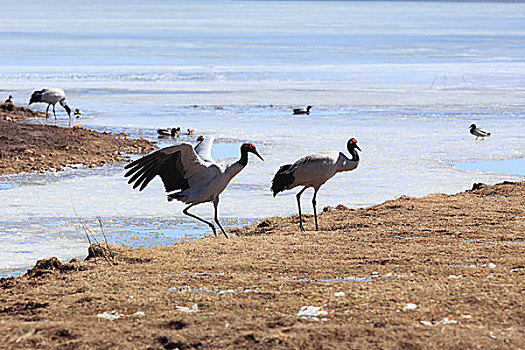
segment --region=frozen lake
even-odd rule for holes
[[[336,175],[318,194],[318,208],[340,204],[350,207],[368,206],[403,195],[420,196],[433,192],[453,193],[470,188],[474,182],[492,183],[525,179],[522,161],[516,171],[499,172],[493,168],[466,168],[465,162],[498,161],[525,157],[525,126],[524,101],[525,83],[525,3],[372,2],[216,1],[143,2],[139,1],[57,1],[52,9],[39,1],[7,1],[0,15],[0,80],[0,95],[13,95],[15,104],[26,104],[32,91],[44,87],[60,87],[66,91],[70,106],[86,111],[75,123],[99,130],[127,131],[133,136],[157,140],[157,127],[195,128],[197,133],[216,136],[215,158],[229,163],[236,160],[241,142],[254,142],[266,161],[254,157],[221,196],[220,215],[226,227],[241,225],[266,216],[289,215],[296,212],[295,189],[273,198],[269,189],[272,176],[281,164],[292,162],[309,153],[329,149],[344,150],[348,138],[355,137],[361,149],[361,163],[355,171]],[[161,182],[155,179],[143,193],[132,190],[123,177],[122,164],[97,169],[70,169],[55,173],[0,176],[0,274],[8,274],[33,265],[37,259],[56,255],[60,260],[86,256],[87,244],[75,213],[97,233],[100,218],[110,242],[134,245],[168,244],[210,233],[206,226],[182,215],[183,204],[166,201]],[[493,133],[488,139],[475,141],[467,128],[473,123]],[[314,106],[310,116],[292,116],[291,109],[309,104]],[[209,203],[195,208],[194,213],[210,218],[214,209]],[[311,190],[302,195],[304,212],[311,212]],[[177,140],[159,140],[161,148],[182,141],[194,142],[194,138],[182,137]],[[68,125],[65,112],[58,107],[59,124]]]

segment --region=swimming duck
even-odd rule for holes
[[[478,137],[482,137],[482,140],[484,140],[484,137],[487,137],[491,135],[491,133],[477,128],[475,124],[471,124],[470,129],[470,133],[475,136],[477,141]]]
[[[178,128],[171,128],[157,129],[157,133],[161,136],[176,137],[174,136],[180,133],[180,127],[176,127]]]
[[[13,101],[13,96],[11,95],[10,94],[7,100],[6,99],[4,103],[7,104],[9,104],[7,103],[11,104],[13,103],[12,99]]]
[[[84,114],[85,113],[81,110],[77,108],[77,109],[74,110],[74,114],[76,118],[78,118]]]
[[[195,135],[196,133],[195,129],[187,129],[187,133],[185,134],[190,135]]]
[[[293,109],[293,114],[296,115],[308,115],[310,114],[310,110],[312,107],[313,106],[308,106],[305,108],[299,108]]]

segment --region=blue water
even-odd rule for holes
[[[182,141],[195,142],[195,137],[183,136],[175,140],[158,140],[155,131],[159,127],[195,128],[198,134],[213,134],[217,139],[213,157],[226,162],[234,161],[243,142],[254,142],[265,160],[252,159],[221,196],[220,217],[228,228],[270,216],[296,213],[295,190],[272,197],[269,189],[271,177],[280,166],[312,152],[329,149],[344,150],[347,138],[356,137],[361,148],[361,164],[354,172],[337,175],[323,186],[318,196],[319,208],[340,203],[352,208],[376,204],[402,195],[419,196],[434,192],[454,193],[471,187],[474,182],[492,183],[524,179],[521,172],[469,171],[459,168],[462,162],[525,158],[524,80],[525,76],[525,3],[481,2],[233,1],[6,1],[0,12],[0,96],[12,94],[16,105],[26,105],[33,90],[45,87],[63,87],[71,107],[85,110],[85,114],[73,123],[98,130],[125,131],[131,135],[159,141],[161,148]],[[182,215],[182,203],[167,203],[161,182],[155,180],[141,194],[127,186],[120,164],[99,169],[68,169],[62,172],[0,176],[0,271],[17,271],[51,255],[63,259],[85,256],[86,244],[80,219],[97,234],[99,217],[110,242],[134,245],[168,244],[209,234],[207,227]],[[467,132],[471,122],[493,133],[482,143]],[[311,116],[292,116],[291,109],[313,104]],[[211,218],[212,205],[195,207],[196,214]],[[67,126],[65,112],[58,107],[59,120],[48,122]],[[304,211],[310,212],[310,190],[304,194]],[[33,106],[44,111],[44,105]]]
[[[481,172],[493,172],[507,174],[511,174],[525,176],[525,158],[521,158],[517,159],[497,160],[470,161],[455,162],[454,165],[458,168],[464,170],[475,170]]]

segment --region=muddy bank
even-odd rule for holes
[[[404,197],[364,209],[326,208],[320,215],[320,231],[299,232],[297,216],[268,218],[256,224],[236,230],[232,239],[208,237],[171,246],[134,249],[115,245],[106,254],[83,262],[62,263],[54,259],[43,261],[24,276],[0,280],[0,342],[7,348],[38,348],[89,349],[96,348],[187,349],[196,348],[211,349],[326,348],[468,349],[472,348],[511,349],[524,347],[525,223],[525,182],[483,186],[455,195],[432,194],[422,198]],[[304,224],[308,230],[315,226],[310,215]]]
[[[10,174],[24,172],[41,172],[53,169],[59,170],[68,165],[75,164],[83,164],[90,167],[96,167],[109,163],[121,162],[126,160],[124,154],[141,153],[147,153],[155,149],[155,145],[144,139],[129,139],[126,133],[102,133],[93,131],[87,128],[77,127],[68,128],[50,125],[34,125],[25,123],[22,119],[45,117],[44,113],[34,111],[24,107],[17,107],[10,104],[1,104],[0,109],[0,174]]]

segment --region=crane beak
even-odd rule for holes
[[[253,153],[257,156],[263,161],[264,161],[264,160],[261,155],[256,151],[258,150],[253,150],[252,153]]]
[[[359,150],[360,151],[362,151],[357,144],[355,144],[355,148]]]

